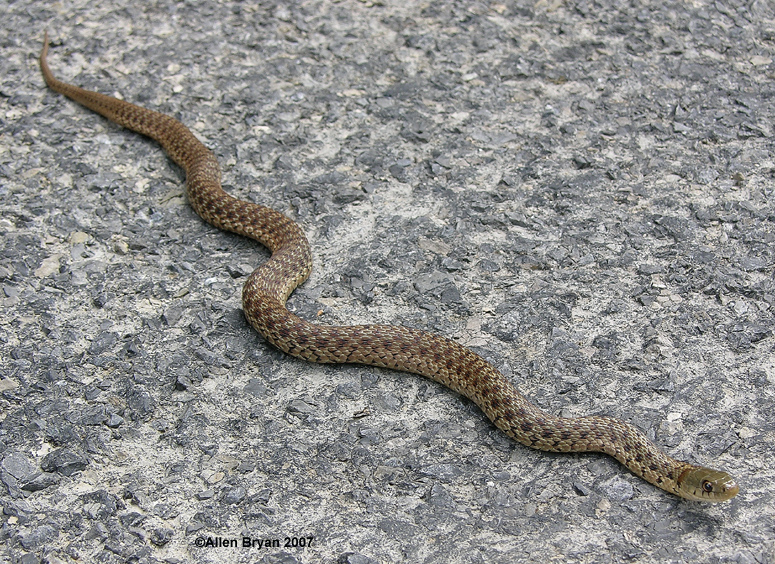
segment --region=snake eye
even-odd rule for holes
[[[709,493],[713,492],[713,485],[710,481],[706,480],[704,480],[701,485],[702,489],[705,493]]]

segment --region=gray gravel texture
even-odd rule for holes
[[[3,306],[0,361],[0,558],[14,563],[137,562],[385,563],[630,562],[775,562],[775,432],[773,124],[775,120],[775,13],[769,1],[623,2],[606,1],[431,2],[156,2],[5,2],[0,32],[0,281]],[[327,324],[401,323],[442,333],[476,350],[504,371],[532,400],[552,414],[606,414],[632,421],[677,457],[726,469],[740,478],[741,494],[717,506],[681,501],[643,482],[606,456],[546,454],[525,448],[504,437],[471,402],[423,378],[359,366],[318,366],[284,356],[264,343],[241,316],[240,285],[268,253],[251,241],[218,231],[201,221],[185,203],[182,173],[153,142],[121,129],[45,88],[36,61],[44,27],[52,32],[51,66],[61,78],[171,114],[190,126],[217,153],[230,192],[286,212],[304,227],[314,250],[315,272],[289,303],[299,315]],[[205,538],[227,546],[196,546]]]

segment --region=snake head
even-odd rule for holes
[[[689,468],[682,473],[676,483],[676,494],[688,500],[718,502],[728,500],[737,495],[739,491],[739,487],[733,477],[725,472],[697,466]]]

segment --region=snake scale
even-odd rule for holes
[[[47,64],[48,38],[46,33],[39,66],[49,87],[124,127],[154,139],[185,172],[188,202],[200,217],[215,227],[254,239],[271,250],[271,257],[250,275],[243,288],[243,310],[250,324],[270,343],[290,355],[316,363],[357,363],[423,375],[474,401],[493,423],[510,437],[526,446],[541,450],[559,452],[601,452],[612,456],[638,476],[666,491],[690,500],[721,501],[734,497],[740,490],[734,479],[727,473],[677,460],[666,455],[639,430],[622,420],[603,416],[564,418],[549,414],[528,401],[501,373],[474,352],[444,337],[407,327],[379,325],[323,326],[310,323],[292,314],[284,305],[291,292],[308,278],[312,265],[310,247],[303,232],[295,222],[273,209],[234,198],[221,188],[219,166],[213,154],[180,122],[168,116],[115,98],[79,88],[54,78]]]

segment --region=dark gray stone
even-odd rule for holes
[[[244,487],[239,486],[234,488],[231,488],[224,493],[223,499],[224,503],[231,505],[238,504],[242,502],[246,497],[247,493]]]
[[[24,482],[33,476],[37,471],[37,467],[23,454],[19,452],[7,452],[3,457],[1,466],[3,470],[19,481]]]
[[[55,527],[46,524],[34,528],[20,535],[20,541],[22,546],[27,550],[38,550],[47,546],[55,540],[57,539],[58,531]]]
[[[78,452],[67,448],[60,448],[51,452],[44,457],[41,463],[41,469],[47,472],[55,472],[65,476],[71,476],[77,472],[84,470],[89,464],[88,459]]]

